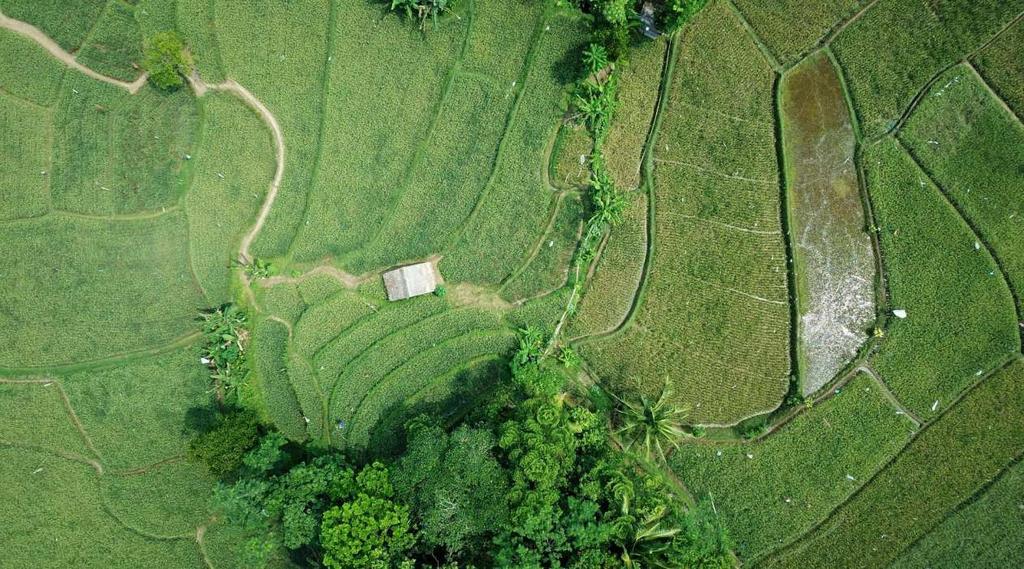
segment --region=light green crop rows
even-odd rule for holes
[[[296,261],[310,261],[350,253],[373,239],[406,190],[408,171],[419,149],[426,146],[435,116],[441,112],[441,102],[447,78],[459,54],[467,21],[450,19],[427,35],[372,3],[358,2],[337,7],[330,49],[319,53],[330,58],[323,80],[328,83],[324,93],[321,144],[316,175],[310,187],[305,216],[292,248]],[[431,211],[446,209],[445,203],[438,201],[430,205]],[[455,120],[455,117],[438,116],[439,121]]]
[[[69,374],[62,379],[62,384],[78,417],[98,452],[104,465],[116,470],[136,469],[183,454],[193,433],[205,425],[204,411],[214,403],[208,369],[200,363],[198,347],[188,347],[160,355],[143,359],[109,369],[83,371]]]
[[[151,219],[111,221],[78,218],[57,214],[32,220],[0,224],[0,243],[9,244],[0,279],[0,311],[7,316],[9,325],[0,326],[0,366],[16,367],[63,364],[92,360],[119,353],[163,345],[195,330],[196,311],[206,305],[189,271],[188,248],[184,217],[178,212]]]
[[[995,99],[974,73],[964,66],[957,66],[942,76],[917,107],[899,134],[900,138],[978,230],[1002,263],[1019,298],[1024,291],[1024,194],[1020,190],[1024,185],[1024,126]]]
[[[24,37],[4,29],[0,29],[0,88],[5,93],[42,105],[50,105],[56,95],[66,68],[36,43]],[[1,156],[11,155],[5,152]],[[27,68],[32,72],[24,72]]]
[[[202,471],[201,466],[178,460],[137,473],[123,474],[112,474],[101,479],[102,494],[112,514],[131,527],[155,535],[172,536],[189,536],[210,518],[209,503],[215,479]]]
[[[670,458],[673,469],[699,497],[711,497],[737,545],[736,552],[745,560],[756,559],[792,540],[826,518],[829,513],[859,488],[905,444],[914,428],[913,423],[897,414],[874,381],[864,374],[849,382],[835,397],[803,413],[762,441],[742,445],[702,443],[684,445]]]
[[[295,352],[306,357],[311,357],[328,343],[351,326],[361,318],[374,312],[374,308],[358,295],[349,291],[343,291],[336,294],[326,301],[310,307],[303,313],[296,326],[293,342]]]
[[[895,142],[888,141],[868,148],[863,157],[867,180],[879,230],[893,308],[906,310],[907,318],[890,318],[888,334],[875,360],[878,369],[900,400],[916,412],[929,416],[944,408],[964,388],[1019,347],[1012,297],[994,262],[984,247],[976,248],[975,235]],[[940,404],[932,410],[935,400]]]
[[[136,569],[142,567],[168,567],[201,569],[204,565],[194,538],[195,528],[177,538],[157,539],[144,535],[114,519],[108,512],[109,506],[104,501],[95,470],[89,466],[52,455],[20,448],[0,447],[0,484],[4,489],[5,498],[0,506],[0,514],[5,520],[4,532],[0,532],[0,548],[4,553],[4,564],[13,567],[105,567],[111,569]]]
[[[1024,390],[1019,388],[1024,378],[1024,363],[1019,361],[987,379],[956,406],[922,432],[862,490],[789,551],[763,564],[766,568],[787,567],[806,569],[846,567],[885,567],[892,563],[903,550],[941,521],[949,512],[1002,470],[1024,450]]]
[[[45,381],[40,383],[0,383],[0,416],[4,418],[3,427],[0,431],[0,444],[13,444],[55,453],[69,453],[82,457],[94,457],[83,436],[75,427],[62,398],[59,385],[54,381]]]
[[[775,148],[772,100],[773,73],[734,15],[722,3],[714,3],[700,13],[685,32],[654,152],[654,251],[643,301],[633,325],[619,334],[584,345],[582,352],[602,379],[615,388],[656,392],[666,380],[678,402],[690,405],[696,423],[728,423],[778,407],[787,389],[789,372],[789,304],[784,243],[780,228],[780,196]]]
[[[541,237],[553,198],[553,191],[545,185],[544,171],[547,167],[547,150],[563,113],[562,94],[568,84],[575,79],[572,71],[562,63],[582,38],[582,23],[562,16],[548,20],[531,56],[530,68],[523,85],[500,150],[494,174],[475,213],[466,226],[460,238],[442,261],[440,269],[448,280],[495,284],[509,276],[524,261],[532,245]]]
[[[247,2],[213,0],[213,13],[195,5],[184,6],[179,14],[179,21],[196,15],[205,18],[192,24],[196,29],[185,27],[189,38],[196,38],[201,60],[204,53],[218,52],[223,72],[250,90],[277,117],[287,145],[286,167],[279,197],[264,227],[253,246],[253,253],[261,258],[285,255],[294,233],[302,221],[308,188],[313,179],[320,156],[321,129],[335,128],[332,124],[348,120],[334,116],[325,124],[323,91],[328,72],[326,66],[335,68],[354,53],[370,53],[371,47],[365,44],[351,50],[349,56],[333,53],[333,63],[328,63],[329,28],[331,24],[328,3],[316,0],[295,0],[287,2],[265,2],[256,7]],[[336,21],[372,30],[374,26],[366,26],[371,3],[349,3]],[[331,190],[337,194],[353,191],[341,178],[331,176]],[[332,232],[338,231],[338,219],[327,221]],[[333,147],[332,152],[353,152],[353,148],[337,149]],[[345,35],[341,29],[332,33],[339,40]],[[387,50],[372,50],[378,57]],[[381,65],[390,59],[374,59]],[[362,145],[368,148],[374,145],[363,141]],[[335,109],[333,100],[326,105]]]
[[[422,352],[453,338],[479,330],[497,330],[501,328],[498,317],[493,313],[475,310],[450,310],[396,331],[376,342],[361,354],[346,365],[341,374],[333,384],[330,406],[330,415],[333,423],[342,420],[349,424],[365,397],[387,375]],[[458,360],[453,357],[449,362],[454,365]],[[348,429],[342,434],[348,436]]]
[[[840,34],[833,43],[833,49],[843,68],[864,133],[868,136],[878,135],[894,127],[919,90],[937,73],[950,64],[979,48],[1024,8],[1024,0],[981,0],[970,2],[927,2],[920,0],[881,0]]]
[[[250,356],[255,377],[262,392],[267,413],[279,430],[291,439],[301,441],[307,438],[306,426],[298,397],[290,382],[287,369],[288,361],[287,349],[289,332],[286,326],[280,322],[267,319],[258,324],[254,330]]]
[[[390,425],[381,424],[387,415],[395,410],[406,411],[403,404],[429,386],[434,380],[441,379],[479,357],[503,355],[508,353],[515,347],[516,337],[511,331],[496,332],[478,332],[462,335],[417,354],[402,365],[381,379],[366,396],[352,417],[352,423],[347,438],[348,443],[357,448],[370,448],[379,452],[388,446],[385,441],[393,440],[401,434],[402,421],[392,421]],[[406,420],[412,417],[406,413],[397,414]],[[383,444],[371,444],[371,439]]]
[[[612,124],[603,148],[603,155],[609,172],[620,187],[626,189],[637,188],[641,182],[640,170],[643,150],[655,111],[668,41],[658,40],[653,42],[641,44],[631,50],[628,64],[618,74],[617,103]]]

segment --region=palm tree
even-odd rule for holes
[[[637,401],[630,401],[616,397],[621,405],[618,415],[621,426],[614,432],[622,441],[623,447],[627,450],[637,446],[649,461],[657,458],[666,461],[665,447],[678,448],[680,440],[685,436],[684,421],[690,410],[685,407],[678,407],[669,401],[670,391],[664,387],[658,398],[653,401],[641,393]]]

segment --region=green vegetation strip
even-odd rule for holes
[[[0,210],[0,220],[27,218],[44,215],[49,209],[50,171],[53,128],[50,112],[31,103],[5,94],[0,89],[0,131],[3,135],[0,139],[0,202],[3,206]]]
[[[1024,390],[1019,388],[1024,378],[1024,361],[1019,359],[984,380],[955,406],[926,428],[887,466],[824,523],[791,548],[764,563],[764,567],[832,568],[853,566],[882,567],[891,564],[903,550],[944,519],[947,514],[1024,452]]]
[[[672,468],[698,497],[708,496],[712,499],[736,543],[737,555],[746,560],[754,560],[793,540],[826,518],[830,512],[858,489],[902,447],[911,436],[914,426],[910,420],[897,414],[874,381],[862,373],[848,383],[836,396],[798,416],[763,440],[745,444],[726,444],[704,443],[684,445],[670,457]]]
[[[0,91],[42,105],[49,105],[54,100],[61,82],[65,68],[62,64],[32,40],[8,30],[0,28]],[[0,156],[13,156],[13,153],[3,152]],[[0,108],[9,107],[5,102]]]
[[[1018,118],[1024,117],[1024,46],[1024,20],[1020,20],[977,55],[974,61],[984,78],[1015,113]]]
[[[1020,347],[1013,298],[994,261],[963,220],[894,140],[868,147],[862,155],[867,185],[873,202],[887,275],[891,307],[905,312],[905,318],[889,317],[886,338],[875,358],[875,366],[898,398],[918,415],[927,418],[941,411],[965,388]]]

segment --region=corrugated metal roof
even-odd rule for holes
[[[394,301],[431,293],[436,289],[438,278],[432,263],[428,262],[424,262],[397,268],[384,273],[383,278],[389,300]]]

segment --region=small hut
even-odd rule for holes
[[[432,263],[428,262],[424,262],[400,267],[383,273],[383,278],[389,301],[395,301],[400,300],[434,292],[437,286],[439,278]]]

